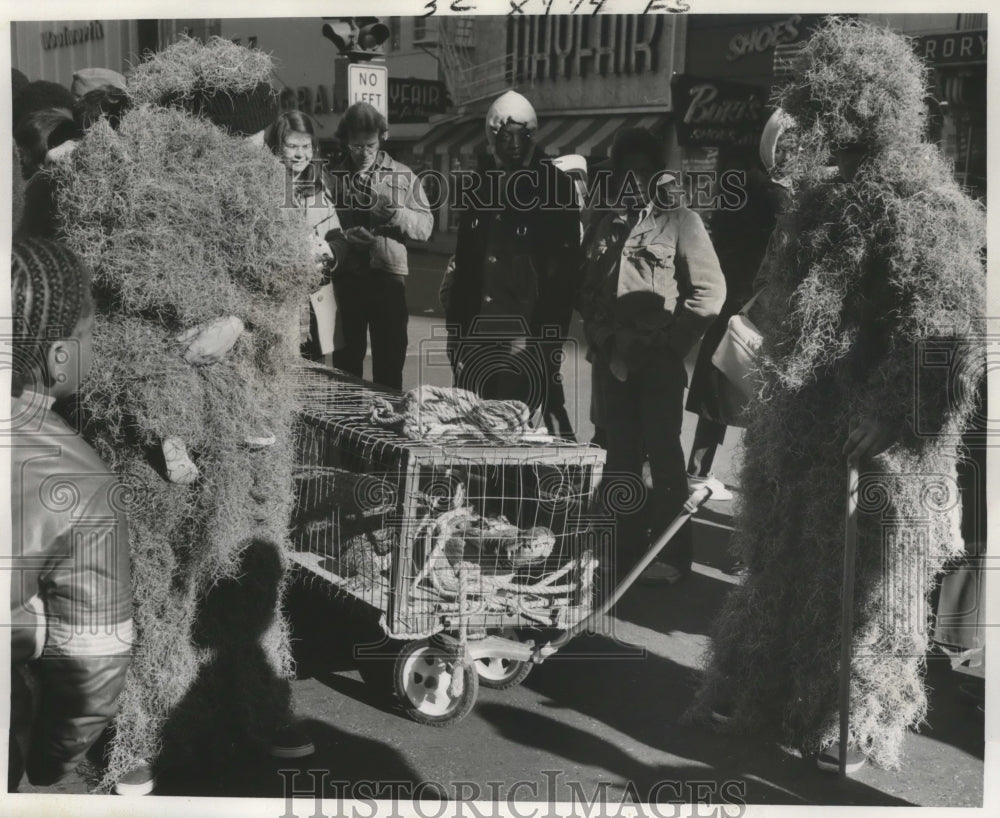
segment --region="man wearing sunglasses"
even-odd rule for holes
[[[434,220],[418,179],[407,166],[393,159],[381,148],[389,129],[386,120],[371,104],[357,103],[349,107],[339,123],[336,136],[347,149],[347,157],[331,171],[331,186],[344,234],[330,244],[341,261],[334,275],[334,286],[345,345],[333,355],[334,366],[361,378],[370,334],[374,383],[400,390],[406,354],[408,314],[405,296],[405,283],[408,272],[407,240],[426,241],[431,235]]]

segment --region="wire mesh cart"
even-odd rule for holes
[[[593,497],[603,471],[604,451],[598,447],[543,439],[500,444],[476,440],[420,441],[369,423],[368,410],[375,397],[399,402],[401,395],[318,365],[303,365],[298,373],[301,404],[292,557],[299,569],[381,612],[379,621],[386,635],[406,644],[395,661],[393,686],[408,715],[422,723],[442,726],[458,721],[472,709],[480,684],[503,689],[520,683],[532,668],[534,644],[517,638],[527,627],[568,631],[587,619],[593,611],[595,574],[599,555],[609,548],[612,536],[607,520],[591,514]]]

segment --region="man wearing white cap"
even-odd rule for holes
[[[534,141],[538,119],[528,99],[511,90],[494,101],[487,114],[485,123],[489,154],[482,163],[471,191],[463,190],[458,205],[463,212],[458,235],[452,284],[448,297],[447,320],[460,333],[451,353],[456,385],[473,391],[486,398],[521,399],[540,412],[550,433],[573,440],[559,369],[580,270],[580,216],[573,180],[546,158]]]
[[[91,91],[110,86],[122,90],[126,90],[126,78],[118,72],[111,69],[99,67],[81,69],[75,72],[70,90],[76,99],[80,99]]]

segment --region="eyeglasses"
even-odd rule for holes
[[[368,153],[375,153],[379,148],[379,142],[363,144],[349,144],[348,149],[353,153],[359,154]]]

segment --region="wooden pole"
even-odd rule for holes
[[[842,592],[841,656],[840,661],[839,692],[840,731],[839,746],[839,775],[843,780],[847,774],[847,759],[849,736],[849,724],[851,661],[852,657],[855,562],[857,543],[857,509],[858,469],[856,465],[849,464],[847,474],[847,499],[845,517],[845,531]]]

